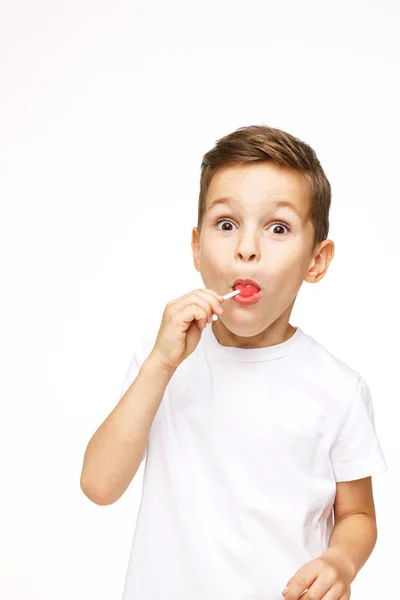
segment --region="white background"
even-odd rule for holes
[[[377,432],[390,470],[373,479],[379,534],[374,552],[352,585],[352,600],[395,597],[398,571],[399,434],[398,351],[399,195],[399,3],[395,0],[272,2],[265,1],[133,2],[110,0],[30,1],[3,0],[0,12],[1,381],[0,597],[5,600],[120,600],[140,501],[144,462],[126,493],[113,506],[96,506],[80,491],[81,460],[90,437],[118,402],[123,379],[139,340],[156,335],[166,302],[204,284],[193,266],[190,244],[191,228],[196,225],[201,158],[220,137],[249,124],[266,124],[290,132],[314,147],[333,188],[330,237],[336,243],[336,255],[324,279],[315,286],[304,282],[290,320],[363,375],[372,391]]]

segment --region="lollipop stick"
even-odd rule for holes
[[[223,296],[224,299],[226,300],[231,298],[236,295],[240,293],[240,289],[238,289]],[[213,321],[215,321],[218,319],[218,315],[216,315],[214,314],[212,318]]]

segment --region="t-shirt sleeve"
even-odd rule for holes
[[[131,385],[136,378],[140,370],[141,366],[139,362],[138,353],[139,355],[139,349],[136,349],[127,371],[125,374],[122,384],[121,392],[120,395],[120,399],[124,395]]]
[[[120,395],[120,399],[122,398],[133,382],[136,378],[144,361],[149,354],[153,344],[150,340],[146,340],[141,342],[136,348],[133,356],[124,377],[122,384]],[[145,459],[147,452],[147,444],[144,453],[142,457],[141,462]]]
[[[330,451],[330,459],[336,481],[349,481],[364,478],[384,471],[388,469],[376,432],[374,414],[370,391],[365,381],[360,375],[348,413],[343,426]]]

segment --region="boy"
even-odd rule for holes
[[[157,336],[139,344],[124,380],[120,402],[87,444],[80,485],[87,496],[99,505],[115,502],[128,487],[147,451],[142,498],[122,600],[288,600],[349,600],[351,583],[371,553],[378,536],[370,476],[388,469],[376,434],[370,390],[362,377],[289,320],[302,281],[314,283],[323,278],[334,255],[334,243],[328,239],[331,188],[313,149],[288,133],[262,125],[241,128],[219,140],[202,160],[197,226],[192,233],[193,259],[207,288],[194,290],[167,304]],[[238,288],[241,293],[225,301],[222,296]]]

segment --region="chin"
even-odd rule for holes
[[[258,323],[229,323],[229,326],[222,321],[223,326],[227,329],[234,335],[241,337],[253,337],[259,334],[265,330],[267,326],[263,324],[261,325]]]

